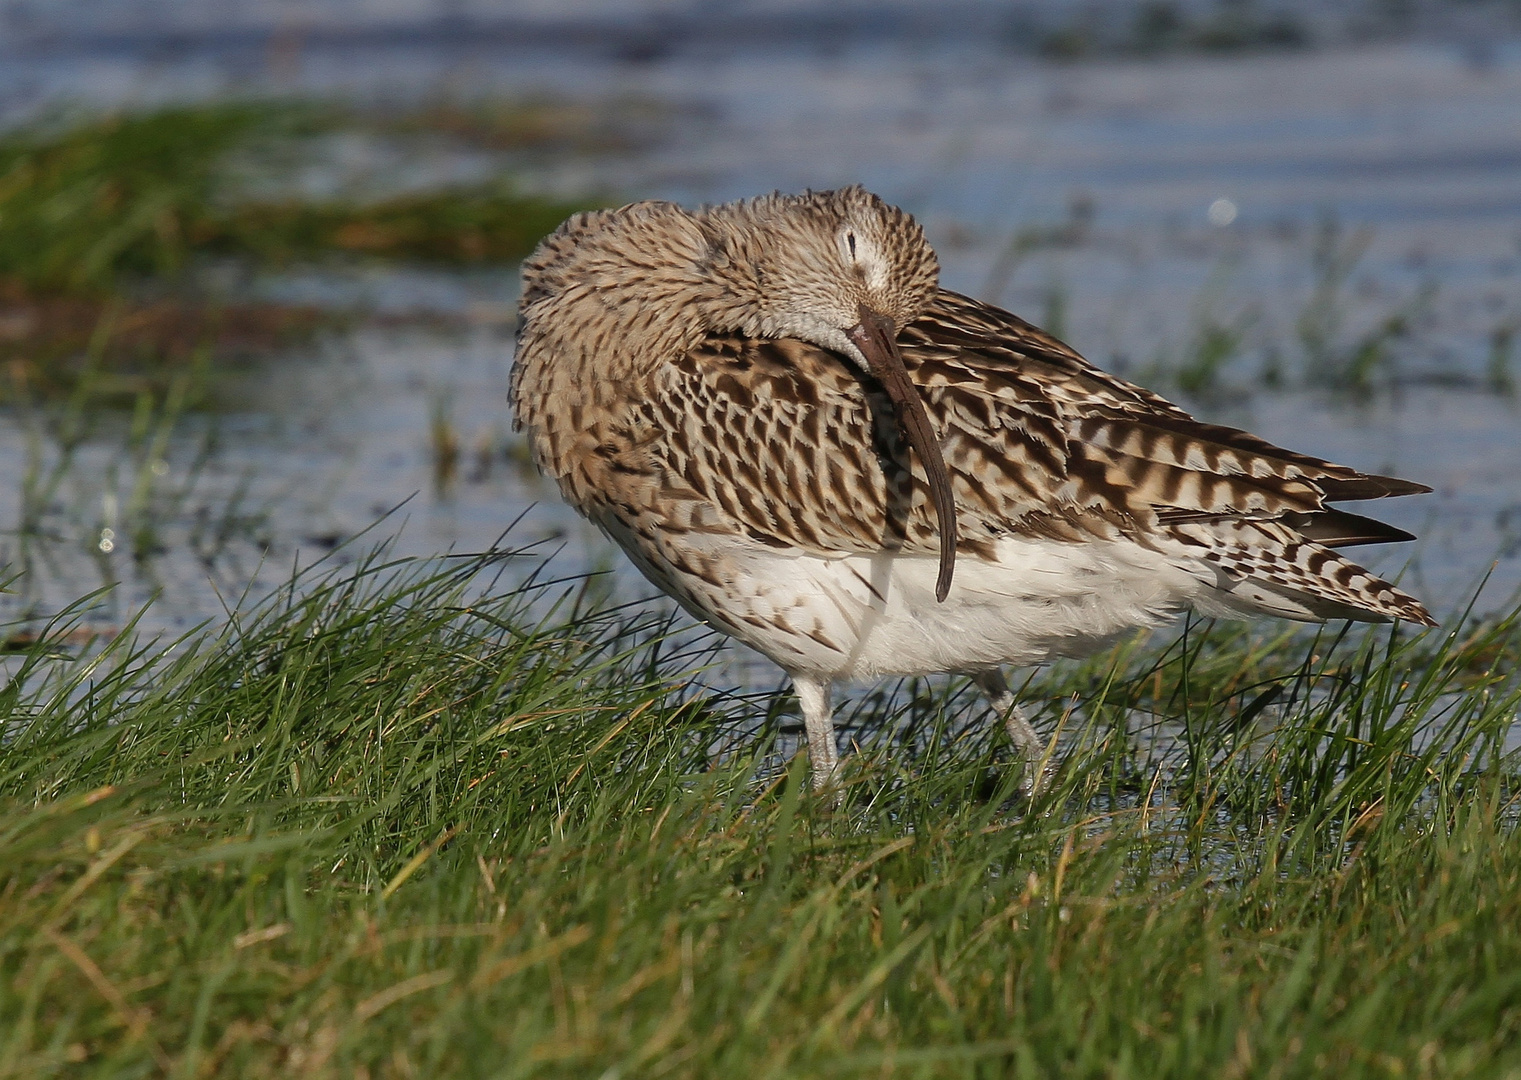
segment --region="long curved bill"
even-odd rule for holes
[[[896,343],[896,329],[891,319],[862,306],[860,310],[861,321],[848,334],[866,359],[873,375],[881,382],[893,404],[898,422],[910,445],[923,465],[936,514],[939,538],[939,571],[936,587],[936,599],[943,602],[947,597],[954,571],[957,542],[956,510],[951,483],[941,450],[925,411],[922,399],[908,375]]]

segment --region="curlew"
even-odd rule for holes
[[[1026,761],[1026,786],[1044,746],[1011,695],[1000,670],[1094,652],[1132,628],[1156,626],[1189,609],[1209,616],[1433,622],[1422,604],[1338,553],[1343,546],[1413,539],[1408,533],[1328,504],[1429,491],[1421,484],[1369,474],[1281,448],[1241,430],[1201,422],[1162,397],[1095,368],[1068,346],[1008,312],[938,287],[938,260],[911,216],[858,187],[796,195],[775,194],[691,211],[660,201],[572,216],[526,260],[511,398],[539,469],[556,481],[564,497],[620,545],[644,575],[696,618],[766,655],[791,676],[804,718],[815,787],[829,786],[839,768],[829,698],[835,681],[908,674],[965,673],[987,694]]]

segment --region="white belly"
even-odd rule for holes
[[[1161,624],[1189,606],[1213,594],[1213,572],[1183,569],[1175,559],[1124,541],[1077,543],[1005,538],[996,547],[996,560],[959,557],[952,589],[943,604],[934,598],[937,561],[932,557],[844,555],[829,557],[776,551],[757,545],[727,552],[723,560],[733,572],[719,594],[699,606],[718,609],[701,612],[790,672],[832,678],[980,671],[1002,665],[1025,666],[1059,656],[1081,656],[1095,651],[1130,629]]]

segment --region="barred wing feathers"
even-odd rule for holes
[[[1337,546],[1410,539],[1403,531],[1326,505],[1429,490],[1412,482],[1372,475],[1281,448],[1238,429],[1202,423],[1166,399],[1095,368],[1070,348],[1014,315],[944,291],[926,313],[899,333],[903,359],[940,437],[957,504],[961,557],[991,557],[999,537],[1023,535],[1075,542],[1121,538],[1202,560],[1259,607],[1287,617],[1431,620],[1420,603],[1336,553]],[[773,546],[824,553],[897,551],[934,556],[937,545],[935,520],[922,470],[912,458],[882,389],[845,359],[808,343],[718,336],[658,369],[629,394],[628,423],[613,446],[625,492],[621,513],[638,517],[658,506],[661,530],[732,531]]]

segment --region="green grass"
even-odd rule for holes
[[[0,279],[35,293],[107,294],[131,277],[174,277],[198,254],[212,252],[279,261],[314,258],[332,252],[457,264],[513,260],[527,253],[540,238],[580,205],[516,193],[508,177],[486,184],[391,197],[310,203],[292,199],[252,202],[238,197],[235,155],[300,155],[303,138],[368,123],[335,108],[262,102],[230,102],[33,125],[0,137]]]
[[[691,681],[706,656],[648,608],[609,608],[587,581],[492,587],[486,562],[388,563],[376,556],[353,569],[318,571],[266,603],[168,646],[123,635],[76,653],[62,647],[76,611],[9,663],[0,779],[0,1076],[1501,1076],[1521,1071],[1521,860],[1513,806],[1516,759],[1503,748],[1519,704],[1517,615],[1420,636],[1389,628],[1271,636],[1197,625],[1169,645],[1130,644],[1096,660],[1046,673],[1027,689],[1072,746],[1054,787],[1029,809],[1016,798],[1014,772],[964,686],[884,688],[843,711],[859,743],[839,812],[805,793],[803,761],[775,757],[790,699],[726,697]],[[1152,745],[1133,728],[1153,715],[1174,735]]]
[[[223,159],[234,149],[275,125],[275,115],[266,109],[243,105],[169,108],[152,114],[87,120],[61,129],[50,123],[9,133],[0,144],[0,276],[38,291],[104,291],[125,274],[170,274],[180,270],[194,247],[194,235],[211,217]]]
[[[355,131],[401,140],[438,130],[459,141],[488,142],[493,149],[539,145],[556,124],[574,119],[539,107],[501,105],[487,115],[486,135],[464,127],[456,112],[377,119],[328,105],[236,101],[119,115],[47,120],[0,135],[0,393],[0,403],[69,397],[87,382],[121,405],[145,391],[161,398],[209,350],[217,369],[296,345],[341,322],[335,313],[299,306],[231,301],[200,289],[195,269],[212,256],[267,267],[355,258],[458,266],[513,263],[582,204],[523,194],[505,173],[489,182],[384,196],[307,201],[283,194],[252,195],[247,174],[286,174],[312,156],[322,136]]]
[[[370,202],[332,202],[313,205],[295,201],[246,205],[208,222],[194,234],[203,250],[255,256],[268,262],[287,263],[334,253],[452,265],[505,264],[520,259],[580,205],[520,195],[504,182],[396,197]]]

